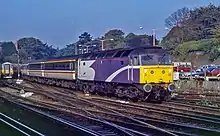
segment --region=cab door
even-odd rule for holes
[[[134,70],[136,66],[140,65],[139,60],[139,56],[137,55],[130,57],[130,61],[129,59],[130,63],[129,61],[128,75],[128,79],[130,82],[134,82]]]
[[[77,79],[78,75],[78,59],[77,59],[71,63],[73,67],[72,70],[75,71],[75,79]]]
[[[131,82],[132,81],[131,78],[132,69],[133,65],[133,61],[132,57],[129,57],[128,71],[128,81]]]
[[[80,68],[81,69],[80,67],[81,59],[79,58],[76,64],[78,65],[76,65],[77,77],[78,80],[78,76],[79,78],[81,74]]]

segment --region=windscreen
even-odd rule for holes
[[[4,66],[5,70],[10,70],[10,66],[11,65],[7,64]]]
[[[171,65],[172,63],[171,56],[168,54],[144,54],[146,55],[141,55],[141,64],[144,65],[159,65],[157,64],[162,65]]]

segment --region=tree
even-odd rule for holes
[[[51,46],[49,46],[45,43],[44,43],[38,39],[37,39],[33,37],[26,37],[28,38],[23,38],[18,40],[18,45],[21,61],[28,61],[30,57],[33,60],[43,59],[45,58],[52,57],[56,55],[57,50]]]
[[[15,46],[13,42],[1,42],[0,45],[0,62],[3,62],[8,61],[14,63],[15,63],[17,59],[16,56],[16,51]]]
[[[132,33],[129,33],[125,38],[126,45],[129,47],[133,47],[146,46],[152,46],[153,44],[153,37],[149,35],[136,35]],[[158,42],[160,41],[156,40],[156,44],[160,43]]]
[[[78,43],[83,45],[86,44],[86,43],[91,41],[92,40],[92,36],[87,32],[82,33],[79,37],[79,39]]]
[[[191,10],[191,14],[190,18],[187,23],[195,28],[192,29],[192,31],[196,31],[198,36],[196,40],[202,39],[213,38],[215,34],[215,29],[220,23],[220,7],[218,7],[212,4],[209,5],[204,7],[197,8],[192,11]]]
[[[82,33],[79,37],[79,40],[75,43],[74,48],[75,53],[73,54],[81,54],[84,49],[86,44],[92,41],[92,36],[87,32]],[[80,50],[82,51],[79,51]]]
[[[135,38],[137,36],[133,33],[130,33],[126,35],[125,38],[127,40],[129,40]]]
[[[220,42],[220,26],[218,26],[215,31],[215,37],[219,44]]]
[[[188,16],[188,18],[181,21],[181,25],[179,26],[174,26],[169,32],[163,39],[163,43],[169,43],[176,46],[184,42],[190,41],[194,41],[204,39],[208,39],[216,37],[216,29],[219,25],[220,27],[220,6],[218,7],[212,4],[210,4],[210,5],[197,8],[194,9],[190,11],[190,16]]]
[[[66,45],[66,47],[62,49],[58,50],[56,56],[66,56],[75,55],[75,51],[76,43],[75,44],[71,43],[73,44]]]
[[[110,40],[105,41],[104,46],[105,49],[112,49],[119,48],[123,48],[125,47],[124,36],[124,32],[122,30],[116,29],[112,29],[114,30],[110,30],[106,33],[105,34],[103,38],[101,39],[114,39],[112,40],[114,41]]]
[[[1,45],[2,50],[3,54],[2,52],[3,56],[8,56],[12,55],[16,53],[16,49],[14,43],[12,42],[3,42]]]
[[[184,40],[184,29],[180,27],[173,27],[167,35],[163,38],[162,43],[166,43],[164,42],[169,41],[170,44],[177,45],[183,42]]]
[[[184,7],[185,8],[179,9],[175,12],[170,15],[165,21],[165,23],[166,27],[170,28],[170,29],[176,26],[181,25],[181,23],[189,18],[190,14],[190,10],[188,8]]]
[[[8,56],[4,56],[3,61],[3,62],[7,62],[16,63],[17,61],[17,55],[12,55]]]

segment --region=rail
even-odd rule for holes
[[[119,117],[128,125],[139,126],[143,126],[172,135],[183,134],[183,131],[175,130],[171,129],[177,127],[191,130],[196,129],[204,132],[208,132],[219,133],[216,129],[212,129],[190,125],[189,124],[177,123],[159,119],[154,119],[147,116],[143,118],[136,114],[132,113],[128,107],[135,109],[138,109],[142,111],[150,112],[155,113],[159,113],[162,115],[167,115],[175,117],[185,118],[188,119],[192,119],[196,121],[200,121],[213,124],[219,127],[219,120],[214,121],[216,118],[207,116],[208,114],[200,112],[196,112],[192,110],[189,110],[188,113],[181,113],[186,111],[189,109],[182,109],[178,107],[168,107],[170,106],[152,104],[140,105],[140,103],[136,104],[125,104],[121,105],[117,102],[118,103],[108,100],[100,99],[100,101],[93,97],[88,98],[80,97],[73,92],[67,89],[60,88],[54,87],[50,87],[50,91],[44,88],[37,87],[31,88],[26,87],[27,91],[35,91],[35,92],[65,103],[67,105],[61,108],[70,109],[74,109],[78,110],[80,109],[77,104],[81,103],[81,105],[88,106],[92,106],[103,110],[101,111],[95,111],[95,109],[87,109],[85,108],[84,112],[91,117],[101,120],[105,123],[106,119],[108,123],[113,122],[114,125],[122,129],[132,133],[138,134],[136,130],[131,129],[130,131],[128,127],[123,127],[114,123],[121,123],[123,122],[115,121],[113,117]],[[165,126],[169,126],[169,130],[161,128],[159,124],[163,124]],[[101,114],[105,114],[107,116],[111,116],[110,120],[100,116]],[[119,107],[125,109],[130,112],[126,112],[119,109]],[[129,120],[133,123],[129,124],[128,120]],[[66,94],[71,92],[73,95]],[[115,107],[113,109],[113,103]],[[109,111],[104,113],[104,112],[102,111]],[[186,133],[189,135],[191,133]],[[139,133],[143,135],[145,134]],[[65,98],[65,100],[62,99]],[[157,125],[154,124],[157,123]],[[50,105],[52,104],[47,104]],[[59,108],[61,107],[56,107]]]

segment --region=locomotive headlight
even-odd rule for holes
[[[165,74],[165,70],[164,71],[163,69],[162,74]]]
[[[145,84],[143,87],[144,91],[147,93],[151,92],[152,88],[152,85],[148,84]]]
[[[147,69],[144,69],[144,73],[147,73]]]
[[[176,86],[172,83],[168,85],[168,89],[171,93],[172,92],[176,89]]]
[[[154,74],[154,71],[153,70],[149,73]]]

